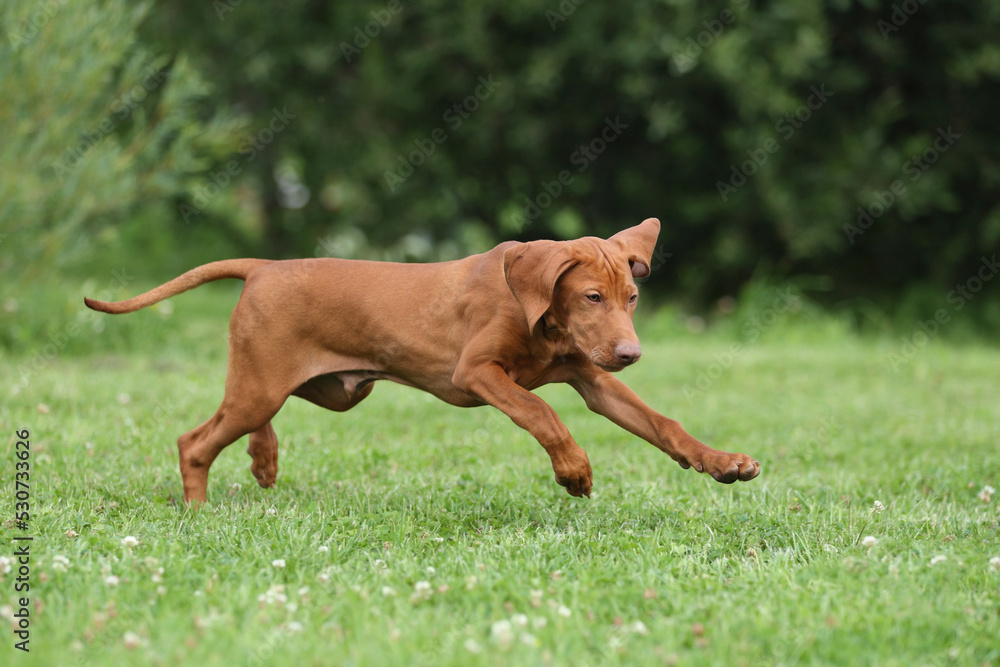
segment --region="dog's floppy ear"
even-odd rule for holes
[[[655,218],[649,218],[638,225],[624,230],[612,236],[608,240],[619,244],[627,254],[632,272],[633,278],[642,278],[650,275],[650,266],[660,228],[660,221]]]
[[[524,310],[530,333],[534,334],[535,326],[551,305],[556,283],[561,276],[579,261],[571,245],[567,242],[541,240],[519,244],[506,250],[503,255],[505,279],[511,291]]]

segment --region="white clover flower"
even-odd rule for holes
[[[532,624],[535,629],[541,629],[547,626],[547,618],[540,616],[533,619]]]
[[[436,569],[432,566],[428,566],[425,571],[428,576],[432,576],[436,573]]]
[[[991,486],[985,485],[981,491],[978,495],[978,497],[982,502],[986,503],[990,502],[993,494],[995,493],[995,489]]]
[[[5,605],[0,608],[0,618],[2,618],[9,621],[13,621],[15,618],[13,608],[11,605]]]
[[[321,583],[328,583],[331,578],[330,574],[325,572],[321,572],[317,577],[318,581]]]
[[[881,513],[886,509],[882,502],[875,500],[872,509],[872,513]]]
[[[275,604],[279,606],[284,606],[288,601],[287,595],[285,593],[285,586],[281,584],[273,584],[265,593],[258,596],[258,602],[264,604]]]
[[[383,586],[381,590],[383,596],[388,597],[396,596],[397,592],[393,587],[389,586]]]
[[[989,562],[990,568],[994,571],[1000,572],[1000,556],[996,556],[991,558]]]
[[[109,575],[104,578],[104,583],[109,586],[117,586],[120,581],[118,577],[114,575]]]
[[[541,605],[541,600],[543,596],[543,591],[535,589],[530,591],[530,603],[532,607],[536,608]]]
[[[287,629],[289,632],[297,634],[303,632],[304,628],[303,624],[301,622],[292,620],[287,625]]]
[[[0,556],[0,574],[7,574],[11,572],[12,568],[12,559],[6,556]]]
[[[139,540],[135,537],[130,535],[124,537],[121,541],[122,545],[128,548],[133,548],[139,544]]]
[[[938,555],[933,557],[930,561],[930,566],[934,566],[944,562],[948,559],[945,555]]]
[[[416,603],[421,601],[430,599],[434,591],[432,585],[427,581],[417,581],[414,587],[414,591],[410,598],[411,602]]]
[[[520,636],[520,642],[529,646],[537,646],[538,642],[535,636],[529,633],[524,632]]]
[[[557,613],[561,616],[568,618],[571,616],[572,612],[569,608],[563,605],[560,605],[557,610]]]
[[[64,536],[70,539],[76,538],[79,534],[74,530],[73,529],[69,529],[63,533]]]
[[[309,591],[310,590],[308,586],[303,586],[298,589],[297,594],[301,597],[299,598],[304,598],[308,595]]]
[[[512,625],[522,628],[527,627],[529,618],[523,614],[514,614],[511,618]]]
[[[165,595],[167,589],[163,586],[161,585],[157,587],[156,591],[159,596]]]
[[[878,544],[878,539],[875,537],[870,535],[865,537],[862,541],[862,545],[867,548],[870,549],[874,547]]]
[[[60,555],[54,555],[52,563],[52,570],[59,572],[65,572],[70,565],[70,561],[67,557]]]
[[[265,513],[267,515],[272,515],[270,516],[276,515],[277,512],[275,508],[271,508],[267,509]]]
[[[319,554],[320,553],[328,553],[330,550],[329,546],[325,545],[322,545],[318,547]]]
[[[285,559],[276,559],[271,562],[272,566],[278,569],[286,568],[286,563]]]
[[[140,637],[135,633],[130,631],[126,631],[123,636],[123,642],[126,648],[131,649],[135,648],[141,645],[142,641]]]
[[[628,631],[637,634],[644,635],[648,635],[649,631],[645,624],[642,621],[638,620],[628,626]]]
[[[491,639],[496,643],[502,646],[509,646],[514,640],[514,635],[510,621],[504,619],[494,622],[491,627]]]
[[[464,648],[471,653],[478,654],[482,652],[482,647],[476,640],[472,638],[468,638],[464,643]]]
[[[163,575],[164,571],[164,567],[159,567],[156,572],[151,575],[151,581],[154,583],[158,583],[162,582]]]

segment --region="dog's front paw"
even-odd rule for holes
[[[577,497],[585,496],[589,498],[593,484],[592,471],[587,454],[583,449],[576,447],[575,449],[558,456],[553,456],[553,466],[557,483],[565,487],[570,495]]]
[[[710,458],[698,467],[699,471],[707,472],[718,482],[729,484],[739,481],[749,481],[760,474],[760,464],[751,457],[741,453],[733,454],[720,452],[715,456]]]

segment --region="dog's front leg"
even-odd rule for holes
[[[504,412],[513,422],[533,435],[550,456],[557,482],[573,496],[590,496],[592,485],[592,472],[587,453],[578,446],[553,409],[539,397],[516,384],[497,363],[491,362],[469,367],[460,367],[455,373],[453,380],[456,386]]]
[[[748,455],[723,452],[709,447],[688,434],[679,423],[656,412],[648,406],[626,385],[608,372],[594,368],[583,369],[578,379],[569,382],[583,397],[591,410],[606,417],[616,424],[651,443],[673,458],[684,468],[693,467],[699,472],[706,472],[719,482],[728,483],[753,479],[760,473],[760,464]]]

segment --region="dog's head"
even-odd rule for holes
[[[632,320],[638,294],[634,279],[649,276],[651,260],[660,228],[658,219],[651,218],[608,239],[587,237],[571,241],[533,241],[509,248],[504,254],[504,270],[507,284],[524,311],[532,336],[542,321],[546,331],[554,329],[563,335],[571,337],[576,347],[604,370],[617,371],[637,361],[641,351]]]

